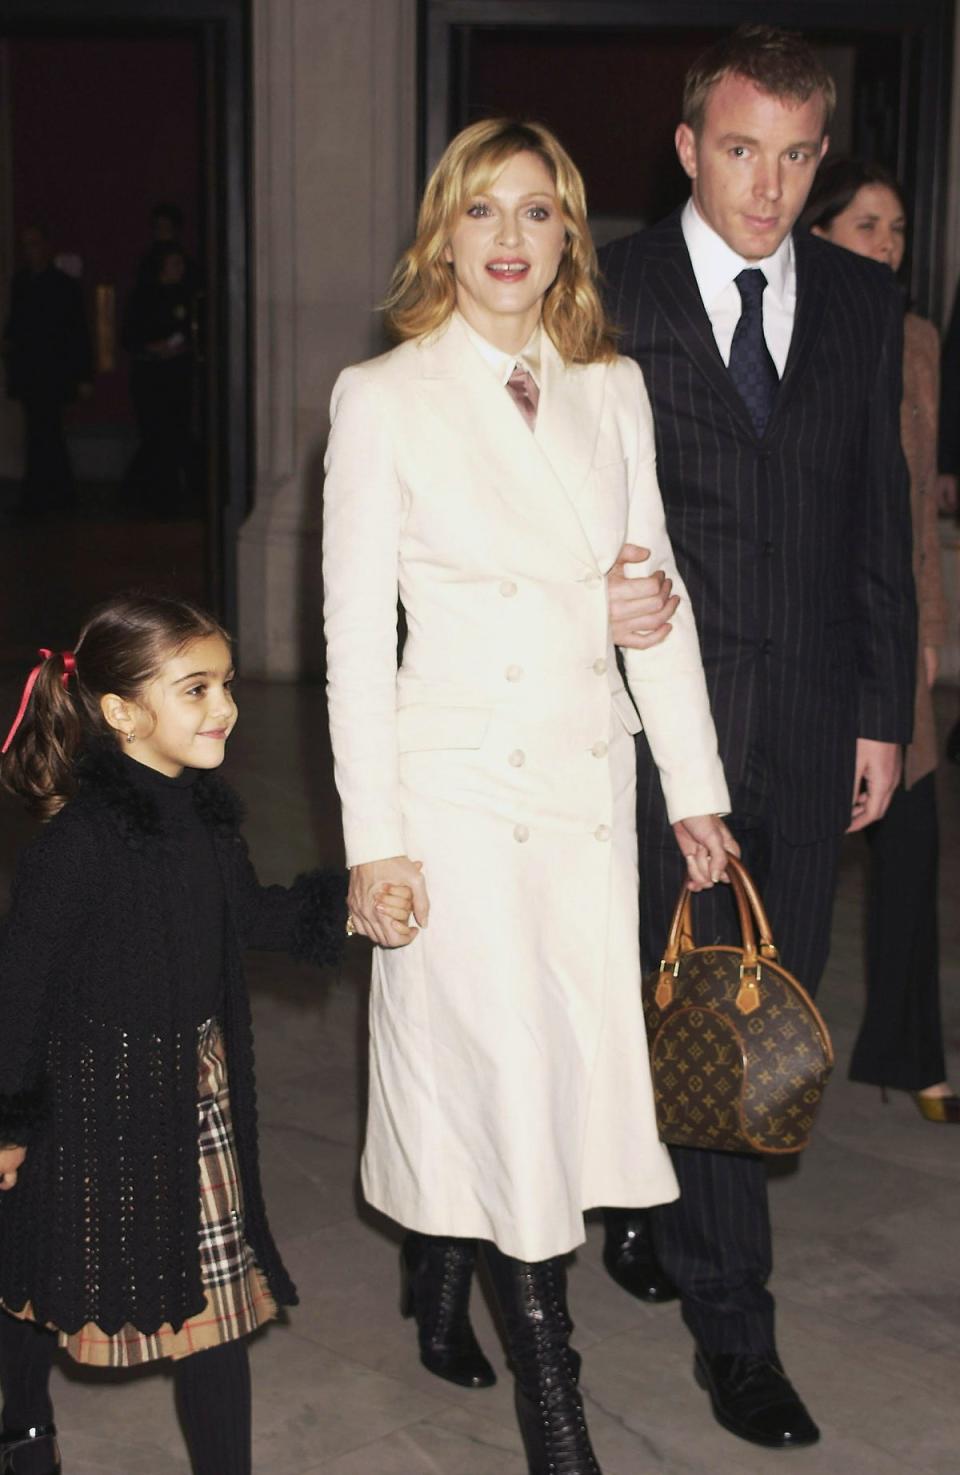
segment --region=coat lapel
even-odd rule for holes
[[[581,368],[566,369],[544,333],[541,355],[542,382],[536,429],[532,434],[505,387],[501,386],[468,337],[456,315],[442,330],[420,346],[420,373],[439,411],[453,422],[464,421],[475,431],[477,424],[496,447],[495,459],[501,469],[497,479],[497,493],[541,531],[545,539],[562,544],[578,563],[596,570],[596,559],[570,498],[588,473],[602,402],[602,375],[585,373]]]

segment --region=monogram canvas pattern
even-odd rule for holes
[[[728,946],[690,950],[681,956],[678,973],[668,970],[673,997],[662,1009],[655,999],[661,972],[650,975],[644,983],[644,1008],[651,1048],[651,1063],[658,1123],[662,1139],[674,1145],[770,1153],[795,1153],[806,1147],[833,1063],[832,1049],[825,1027],[801,987],[777,964],[764,960],[759,970],[759,1007],[745,1015],[736,1003],[741,987],[742,950]]]

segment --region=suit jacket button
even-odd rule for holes
[[[519,749],[511,752],[508,758],[508,763],[515,768],[519,768],[525,765],[525,755],[524,751]]]
[[[599,759],[605,757],[608,751],[608,745],[606,741],[600,740],[593,744],[591,751],[592,756]]]
[[[504,674],[507,681],[512,682],[518,682],[523,677],[523,669],[520,665],[511,664],[506,669]]]
[[[607,661],[603,658],[599,658],[594,661],[592,669],[596,675],[605,675],[607,668]]]
[[[499,593],[505,598],[514,597],[517,593],[517,584],[511,580],[503,580],[499,586]]]
[[[773,647],[773,643],[771,639],[767,638],[762,641],[760,648],[762,654],[767,655],[771,653]]]
[[[514,827],[513,836],[516,842],[521,843],[527,842],[529,838],[529,830],[527,826],[519,824]]]
[[[605,824],[601,824],[594,830],[594,838],[601,842],[609,841],[611,834],[611,828]]]

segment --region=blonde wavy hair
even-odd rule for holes
[[[536,155],[545,164],[556,190],[558,206],[566,229],[566,240],[557,277],[544,296],[542,324],[565,363],[588,363],[612,359],[616,353],[614,331],[606,318],[597,285],[596,253],[588,227],[584,186],[579,171],[554,135],[542,125],[509,119],[486,119],[466,127],[450,142],[427,184],[420,207],[415,240],[398,261],[384,305],[386,328],[399,341],[424,337],[442,327],[455,309],[456,293],[453,269],[444,256],[454,222],[470,201],[485,191],[510,159],[525,151]]]

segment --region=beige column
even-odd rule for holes
[[[329,395],[339,369],[383,348],[376,305],[383,294],[394,260],[410,234],[415,208],[416,0],[254,0],[254,284],[256,475],[255,508],[241,531],[239,550],[239,638],[243,670],[248,674],[288,680],[321,671],[320,505]]]

